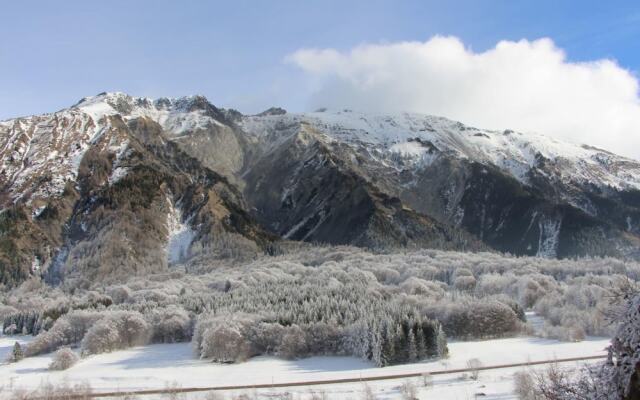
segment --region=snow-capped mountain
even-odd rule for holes
[[[398,197],[404,205],[450,226],[461,228],[474,234],[490,246],[503,251],[551,257],[596,254],[602,255],[629,254],[637,252],[640,215],[640,163],[590,146],[566,143],[538,134],[525,134],[508,130],[501,132],[473,128],[444,118],[416,114],[370,115],[346,110],[334,112],[324,110],[320,112],[299,114],[273,114],[243,117],[239,125],[253,137],[260,141],[266,158],[286,145],[288,138],[295,137],[302,142],[316,140],[346,167],[391,196]],[[246,176],[251,177],[253,169],[249,168]],[[285,185],[283,191],[290,192],[291,188]]]
[[[543,160],[550,160],[558,166],[558,177],[563,181],[622,189],[640,189],[640,163],[587,145],[576,145],[556,140],[540,134],[525,134],[508,130],[499,132],[470,127],[445,118],[409,113],[390,115],[371,115],[347,110],[334,112],[324,111],[311,113],[249,116],[243,119],[242,126],[249,132],[257,136],[272,132],[283,125],[307,124],[332,140],[346,143],[353,146],[362,146],[370,151],[397,155],[415,166],[423,167],[434,161],[432,149],[459,158],[475,162],[492,164],[526,184],[530,184],[529,174],[532,169],[538,168]],[[424,142],[430,142],[432,146],[425,146]]]
[[[471,250],[490,248],[513,253],[557,257],[588,255],[638,256],[640,244],[640,163],[593,147],[565,143],[540,135],[477,129],[443,118],[415,114],[371,115],[348,110],[293,114],[274,108],[253,117],[215,107],[202,96],[152,100],[119,93],[101,93],[55,113],[0,121],[0,233],[7,244],[0,251],[1,282],[16,282],[35,272],[79,271],[90,276],[109,275],[120,267],[103,268],[100,264],[118,253],[118,265],[134,265],[132,273],[141,273],[146,262],[163,267],[199,254],[263,251],[276,238],[378,247],[432,247]],[[97,240],[109,240],[109,254],[94,247]]]
[[[113,279],[118,276],[163,271],[169,263],[199,255],[262,252],[274,238],[257,225],[248,213],[241,192],[223,176],[181,150],[174,141],[184,129],[203,129],[216,120],[216,109],[199,96],[174,100],[163,99],[152,102],[120,94],[102,94],[55,113],[6,121],[0,126],[1,159],[0,184],[0,234],[3,244],[0,249],[0,282],[12,285],[35,273],[45,274],[52,280],[71,277],[79,279]]]

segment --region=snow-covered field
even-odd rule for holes
[[[605,338],[591,338],[582,342],[571,343],[528,337],[519,337],[484,341],[454,342],[449,343],[450,355],[449,359],[380,368],[354,357],[313,357],[292,362],[272,357],[256,357],[242,364],[221,365],[194,358],[190,343],[149,345],[85,358],[67,371],[49,372],[47,368],[51,360],[51,355],[28,358],[17,363],[0,365],[0,386],[6,388],[35,388],[45,383],[58,384],[88,383],[97,391],[119,391],[140,389],[174,387],[200,387],[281,383],[288,382],[368,377],[413,372],[422,372],[466,368],[468,360],[478,358],[484,366],[605,354],[609,340]],[[482,392],[486,399],[514,399],[512,378],[514,373],[523,368],[510,368],[480,372],[478,381],[465,378],[461,374],[433,375],[433,385],[428,388],[421,387],[419,378],[412,379],[418,390],[419,398],[446,399],[472,399]],[[321,391],[330,399],[360,399],[365,386],[362,382],[308,387],[262,389],[257,392],[244,391],[252,397],[257,394],[265,398],[271,398],[278,394],[291,393],[294,398],[310,398],[312,393]],[[380,399],[400,398],[400,387],[407,379],[368,382],[368,385]],[[29,338],[0,336],[0,357],[5,358],[16,340],[25,342]],[[187,399],[204,398],[204,394],[191,394]],[[567,363],[562,366],[574,366],[578,363]],[[229,400],[234,393],[227,393]]]

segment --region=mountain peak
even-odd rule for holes
[[[135,97],[122,92],[103,92],[94,96],[86,97],[71,107],[73,109],[78,109],[91,115],[95,119],[99,119],[105,115],[109,115],[120,114],[124,116],[139,116],[159,112],[184,112],[203,111],[209,114],[218,114],[218,109],[210,103],[206,97],[202,95],[193,95],[174,98],[168,97],[162,97],[155,100],[148,97]]]
[[[280,107],[272,107],[256,115],[258,116],[262,116],[279,115],[283,115],[287,113],[288,112],[284,109]]]

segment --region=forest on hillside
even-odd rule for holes
[[[195,356],[221,362],[240,362],[256,355],[271,354],[287,358],[299,358],[314,355],[353,355],[383,366],[447,356],[447,338],[468,339],[500,337],[534,332],[525,315],[525,311],[533,311],[544,319],[544,326],[535,333],[542,336],[574,341],[582,340],[588,335],[612,336],[618,327],[605,317],[617,292],[635,284],[640,278],[640,264],[611,259],[554,260],[524,257],[518,258],[489,253],[463,253],[425,250],[388,254],[375,254],[358,248],[303,245],[284,247],[275,255],[242,261],[208,259],[174,267],[169,272],[142,277],[122,278],[122,283],[106,285],[81,279],[70,279],[55,287],[34,278],[11,290],[4,290],[0,299],[0,316],[5,334],[29,334],[37,337],[23,349],[26,357],[78,346],[83,357],[146,343],[192,342]]]

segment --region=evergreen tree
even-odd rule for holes
[[[407,354],[408,360],[409,362],[413,362],[417,361],[418,358],[418,354],[415,334],[414,334],[412,329],[409,329],[407,333],[408,338],[407,339],[408,344],[407,347]]]
[[[407,348],[406,343],[406,337],[403,331],[401,324],[397,324],[394,336],[394,363],[398,363],[403,362],[406,358],[406,352]]]
[[[446,336],[440,325],[438,325],[436,340],[437,356],[443,357],[448,356],[448,348],[447,343]]]
[[[22,348],[19,342],[15,342],[12,352],[11,356],[11,360],[14,362],[18,362],[24,358],[24,353]]]
[[[417,326],[416,335],[415,333],[417,352],[417,357],[419,361],[427,357],[427,345],[425,339],[424,332],[422,327],[422,323],[418,323]]]
[[[389,365],[393,363],[395,358],[395,346],[393,338],[393,333],[391,329],[391,325],[386,321],[383,331],[382,329],[381,358],[381,366],[385,366]]]

